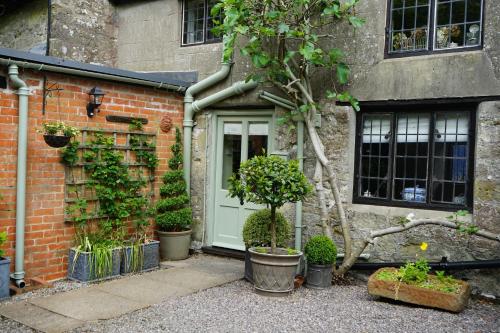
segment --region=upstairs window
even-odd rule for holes
[[[390,110],[362,112],[359,117],[357,143],[356,181],[354,202],[429,208],[448,208],[454,210],[471,207],[472,203],[473,119],[473,112],[458,108],[446,108],[433,110],[424,107],[407,110]]]
[[[463,49],[480,47],[482,43],[482,25],[483,0],[389,0],[390,4],[389,10],[388,47],[388,54],[401,54],[421,52]]]
[[[214,26],[213,19],[219,20],[221,17],[211,17],[211,8],[217,3],[217,0],[184,0],[183,3],[182,45],[188,45],[218,42],[222,39],[214,35],[211,31]]]

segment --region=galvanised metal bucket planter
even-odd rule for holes
[[[305,286],[309,288],[316,289],[325,289],[330,287],[332,283],[332,273],[333,265],[322,265],[308,264],[307,269],[306,283]]]
[[[6,298],[10,297],[10,288],[9,290],[10,282],[10,262],[11,262],[10,258],[0,257],[0,300]]]
[[[121,248],[110,249],[112,258],[111,265],[107,267],[107,271],[101,276],[96,276],[96,267],[93,252],[78,252],[72,247],[69,252],[68,265],[68,279],[83,282],[90,282],[112,278],[120,275],[121,253]]]
[[[294,281],[297,268],[300,262],[302,252],[296,253],[298,254],[289,255],[286,249],[278,248],[276,254],[256,252],[255,248],[250,248],[249,251],[251,256],[251,260],[253,268],[253,275],[254,285],[257,292],[269,296],[285,296],[294,290]],[[269,252],[270,252],[270,248],[264,248]]]
[[[188,258],[189,254],[189,250],[191,242],[191,236],[192,230],[186,230],[188,231],[174,232],[164,232],[158,231],[160,242],[160,253],[161,259],[166,260],[182,260]]]
[[[140,245],[138,254],[133,254],[134,251],[132,246],[123,247],[122,251],[122,255],[120,269],[121,274],[130,274],[128,273],[147,271],[155,269],[159,267],[160,257],[159,251],[160,243],[159,241],[154,240],[147,243]],[[132,258],[135,256],[138,263],[134,263]]]

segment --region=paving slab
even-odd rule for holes
[[[85,288],[41,298],[36,298],[29,301],[31,303],[40,307],[57,313],[65,316],[84,321],[89,321],[114,318],[119,316],[148,306],[148,304],[141,303],[101,291],[94,288]]]
[[[182,296],[192,293],[193,292],[189,289],[170,284],[166,284],[161,282],[146,278],[147,275],[152,273],[148,273],[138,276],[133,276],[100,284],[94,287],[95,289],[117,296],[143,304],[153,305],[161,302],[169,297]]]
[[[221,284],[220,279],[218,276],[202,272],[187,268],[176,268],[174,269],[160,270],[143,275],[144,279],[160,282],[166,286],[175,286],[187,289],[192,292],[196,292],[202,289],[206,289]]]
[[[89,287],[6,305],[0,307],[0,314],[6,317],[43,332],[63,332],[83,325],[87,322],[114,318],[161,302],[171,297],[182,296],[237,280],[242,278],[244,274],[244,262],[237,260],[204,255],[197,255],[183,261],[171,262],[163,262],[161,267],[168,268],[136,275],[132,275],[115,280],[102,282]]]
[[[74,329],[83,325],[84,322],[76,319],[67,317],[50,311],[31,304],[26,301],[13,303],[0,306],[0,314],[3,316],[23,324],[34,329],[44,332],[51,333],[59,333]]]

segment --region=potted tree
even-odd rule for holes
[[[269,206],[271,215],[270,219],[271,247],[253,247],[249,248],[253,269],[254,286],[258,292],[276,295],[285,295],[293,290],[295,273],[303,252],[277,247],[276,211],[286,203],[292,203],[303,199],[312,189],[305,176],[299,169],[297,161],[286,161],[277,156],[256,156],[241,164],[239,172],[230,178],[229,195],[233,197],[238,197],[242,204],[246,201]]]
[[[70,141],[72,137],[74,137],[80,133],[78,129],[75,127],[70,126],[61,121],[54,122],[47,122],[42,124],[42,130],[38,132],[43,133],[44,140],[50,147],[59,148],[66,146]]]
[[[10,296],[9,286],[10,282],[9,274],[10,272],[10,258],[4,257],[4,250],[1,248],[7,239],[7,234],[4,230],[4,232],[0,232],[0,299],[6,298]],[[0,198],[1,200],[1,195]]]
[[[332,240],[326,236],[322,235],[318,235],[311,238],[306,244],[304,250],[307,262],[306,287],[317,289],[323,289],[331,286],[333,269],[333,265],[335,264],[337,253],[336,247]]]
[[[245,279],[253,283],[253,271],[249,253],[248,250],[251,247],[269,247],[271,243],[271,213],[270,209],[262,209],[251,214],[246,220],[243,229],[243,239],[246,248],[245,257]],[[281,212],[276,212],[276,242],[278,247],[286,247],[291,237],[291,229],[290,224]]]
[[[156,219],[156,223],[159,229],[158,233],[160,241],[160,254],[162,259],[173,260],[179,260],[186,259],[189,255],[189,249],[191,241],[191,235],[192,211],[189,205],[190,200],[186,190],[186,185],[181,167],[183,157],[181,152],[182,148],[180,130],[176,127],[176,138],[175,143],[170,147],[173,154],[168,163],[170,170],[165,173],[163,177],[164,184],[160,189],[161,200],[157,201],[156,210],[157,214]]]

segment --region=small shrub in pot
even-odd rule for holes
[[[243,240],[247,249],[245,253],[245,277],[248,281],[253,282],[253,271],[248,250],[251,247],[269,247],[271,243],[271,233],[270,229],[271,223],[271,209],[262,209],[251,214],[246,220],[243,229]],[[291,227],[289,222],[282,213],[276,211],[276,241],[278,247],[286,247],[291,238]]]
[[[292,203],[302,200],[311,192],[312,188],[304,174],[299,169],[298,160],[286,161],[277,156],[270,156],[260,155],[241,163],[240,168],[237,175],[233,175],[229,180],[229,196],[238,197],[242,205],[245,201],[257,204],[263,204],[270,207],[271,215],[270,231],[271,235],[271,248],[262,248],[257,252],[255,247],[249,249],[253,266],[254,286],[259,293],[270,294],[277,296],[289,294],[293,289],[295,273],[302,255],[301,251],[291,251],[277,246],[276,216],[277,209],[288,203]]]
[[[306,244],[304,250],[308,266],[307,271],[306,286],[312,288],[327,288],[331,285],[332,277],[333,264],[335,264],[337,253],[336,247],[332,240],[326,236],[322,235],[318,235],[311,238]]]

